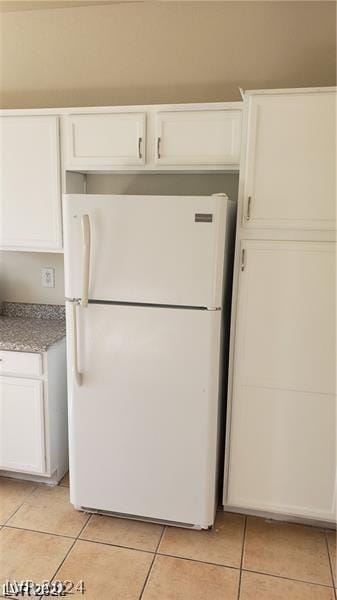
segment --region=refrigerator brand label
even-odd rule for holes
[[[213,214],[207,213],[196,213],[195,216],[195,222],[202,222],[209,223],[213,221]]]

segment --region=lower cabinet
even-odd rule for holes
[[[0,351],[0,474],[8,473],[12,476],[31,477],[55,483],[59,481],[68,469],[67,418],[66,365],[65,343],[64,339],[41,354],[9,351]]]
[[[45,461],[45,439],[43,395],[43,386],[41,381],[12,377],[0,377],[0,384],[1,388],[0,407],[1,437],[0,442],[0,462],[1,468],[40,474],[45,473],[46,466]]]
[[[331,242],[243,241],[242,248],[235,341],[233,395],[231,416],[228,484],[225,504],[254,510],[333,521],[335,516],[336,456],[336,356],[335,334],[336,328],[335,304],[336,244]]]

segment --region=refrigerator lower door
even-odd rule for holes
[[[68,326],[69,386],[69,405],[71,501],[75,506],[206,528],[213,523],[215,502],[219,380],[221,311],[214,311],[99,304],[90,304],[88,308],[77,307],[78,367],[82,374],[81,385],[76,380],[71,362],[74,348],[73,330]],[[72,306],[67,304],[67,319],[72,320]]]

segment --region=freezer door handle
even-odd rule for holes
[[[72,348],[73,346],[72,368],[73,372],[77,385],[80,386],[82,385],[82,375],[78,368],[78,338],[77,315],[77,309],[78,301],[71,301],[72,317],[72,335],[73,341]]]
[[[81,307],[88,307],[89,285],[90,263],[91,230],[90,232],[90,219],[88,214],[84,214],[81,218],[82,233],[83,247],[83,256],[82,279],[82,288]]]

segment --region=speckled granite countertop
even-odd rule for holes
[[[45,352],[50,346],[64,338],[66,334],[65,319],[65,307],[57,305],[31,304],[22,303],[3,302],[0,306],[0,350],[20,351],[31,352]]]

